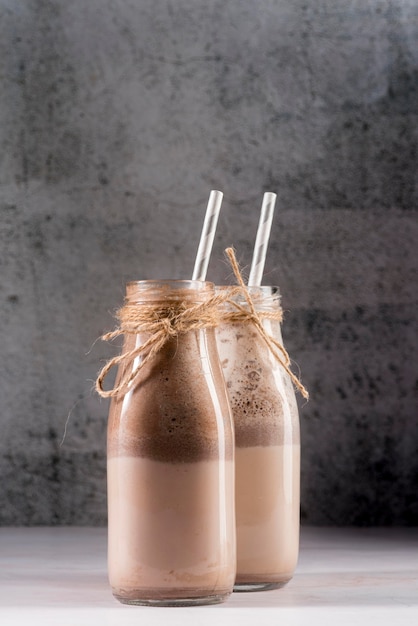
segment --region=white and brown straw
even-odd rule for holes
[[[204,281],[206,278],[207,270],[211,253],[222,201],[223,193],[213,189],[210,194],[198,249],[193,272],[192,280],[199,280]]]
[[[276,201],[277,195],[271,192],[266,192],[263,197],[263,201],[260,216],[253,256],[248,283],[249,286],[260,286],[262,279],[265,263],[266,255]]]

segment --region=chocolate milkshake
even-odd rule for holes
[[[299,538],[300,437],[297,405],[291,381],[285,371],[273,356],[252,322],[224,323],[217,331],[218,349],[226,382],[235,425],[237,556],[237,572],[235,590],[256,590],[276,588],[286,583],[292,576],[297,563]],[[268,287],[251,289],[256,296],[257,310],[278,310],[279,300],[277,292]],[[269,334],[281,342],[280,322],[266,319],[262,322]]]
[[[127,394],[112,400],[108,428],[108,506],[109,516],[108,547],[109,579],[115,596],[124,603],[166,605],[208,604],[223,601],[232,591],[236,571],[235,547],[233,428],[226,391],[216,347],[214,328],[185,332],[169,339],[151,360],[141,370]],[[127,290],[128,300],[155,303],[158,297],[164,305],[180,301],[190,303],[201,301],[211,293],[210,284],[196,281],[168,281],[152,289],[143,281],[129,284]],[[126,353],[149,338],[142,335],[128,335],[124,349]],[[121,363],[118,380],[126,374],[126,365]]]

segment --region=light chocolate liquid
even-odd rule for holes
[[[299,483],[300,445],[288,445],[241,447],[236,449],[236,497],[237,533],[237,583],[276,583],[283,584],[292,578],[297,563],[299,540]]]
[[[297,406],[291,382],[276,361],[251,323],[229,323],[221,326],[217,331],[218,350],[226,382],[235,425],[237,561],[236,590],[279,587],[291,579],[297,563],[299,546],[300,458],[300,438]],[[280,323],[267,321],[269,333],[281,340]]]
[[[233,480],[233,461],[227,461],[221,465],[216,461],[208,460],[191,463],[169,463],[138,457],[116,457],[109,460],[109,497],[116,503],[109,517],[109,525],[125,535],[121,542],[114,532],[109,538],[109,557],[110,581],[117,593],[134,597],[139,593],[151,597],[178,595],[179,587],[187,596],[197,590],[214,590],[220,587],[224,594],[231,583],[232,575],[228,553],[234,548],[220,537],[218,521],[223,514],[224,501],[234,496],[230,491]],[[226,483],[225,492],[220,499],[219,485]]]

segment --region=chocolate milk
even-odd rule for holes
[[[219,602],[226,598],[233,588],[236,568],[235,553],[234,480],[233,435],[232,422],[213,329],[189,332],[169,340],[152,361],[142,369],[133,389],[124,397],[112,401],[108,429],[108,507],[109,511],[108,552],[109,578],[115,596],[122,602],[138,604],[179,605]],[[129,336],[126,346],[128,350],[143,341],[145,337]]]
[[[300,446],[295,444],[239,447],[236,451],[236,477],[237,552],[238,558],[236,584],[241,585],[256,583],[274,587],[281,586],[291,579],[297,563],[299,539],[299,482]]]
[[[286,583],[292,576],[297,563],[299,543],[300,436],[297,406],[291,381],[286,373],[274,358],[252,323],[229,323],[221,326],[217,331],[218,349],[226,382],[235,425],[237,558],[236,590],[250,590],[276,588]],[[273,337],[281,341],[280,322],[264,320],[265,328]]]

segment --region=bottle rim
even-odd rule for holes
[[[248,291],[251,295],[255,295],[259,294],[260,296],[267,297],[281,297],[280,287],[273,285],[263,285],[261,286],[247,286]],[[215,285],[215,290],[221,291],[233,287],[233,285]]]
[[[247,288],[257,309],[262,309],[272,307],[276,308],[280,306],[281,298],[280,290],[278,286],[264,285],[262,286],[251,286]],[[239,294],[233,299],[239,304],[246,305],[246,300],[244,294]],[[232,287],[227,285],[215,285],[215,294]]]
[[[154,286],[171,286],[174,288],[178,287],[183,288],[189,286],[189,288],[201,288],[206,285],[214,286],[214,283],[210,281],[206,281],[187,279],[145,279],[141,280],[136,280],[128,281],[126,285],[133,285],[146,288]]]
[[[126,296],[128,300],[140,301],[145,300],[172,300],[179,301],[183,300],[192,301],[200,301],[214,294],[214,283],[207,281],[175,279],[150,279],[148,280],[129,281],[126,285]]]

